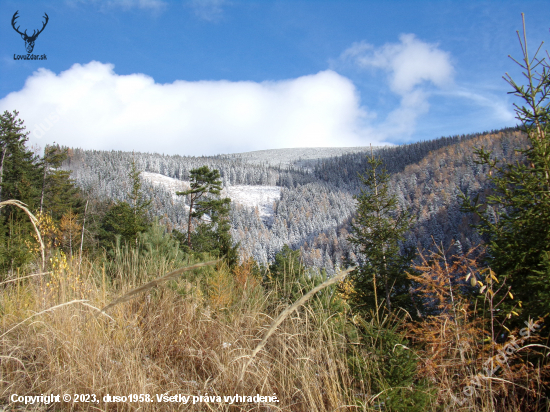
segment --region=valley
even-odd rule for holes
[[[154,205],[154,215],[173,228],[184,231],[189,209],[186,198],[174,195],[176,191],[188,189],[188,170],[204,165],[219,170],[224,186],[223,195],[232,199],[231,220],[233,241],[239,243],[242,256],[252,257],[261,264],[269,264],[285,244],[300,252],[306,265],[333,273],[347,261],[353,261],[355,253],[347,242],[350,220],[355,212],[356,202],[353,197],[361,191],[361,183],[357,175],[366,171],[366,161],[370,155],[370,147],[354,148],[285,149],[208,157],[172,156],[146,153],[86,151],[74,148],[62,167],[71,170],[78,186],[92,195],[109,200],[126,200],[128,163],[134,159],[142,174],[144,194]],[[471,217],[461,211],[458,196],[462,192],[474,195],[488,190],[483,171],[475,162],[474,150],[483,146],[506,159],[514,159],[516,148],[524,147],[526,141],[516,129],[442,138],[402,146],[373,148],[373,154],[380,157],[391,176],[391,190],[397,196],[400,207],[411,212],[414,222],[412,231],[408,233],[405,245],[423,251],[433,250],[437,244],[452,253],[459,249],[469,250],[481,240],[471,226]],[[265,159],[278,159],[279,166],[267,165]]]

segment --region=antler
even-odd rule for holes
[[[22,33],[18,30],[20,26],[19,25],[16,29],[15,24],[16,19],[20,16],[17,16],[18,12],[19,11],[16,11],[13,16],[11,22],[12,26],[16,32],[23,36],[24,34],[26,37],[26,31],[25,29],[25,33]]]
[[[32,35],[30,36],[27,35],[27,31],[26,29],[24,33],[22,33],[18,30],[20,26],[16,28],[15,26],[16,20],[19,16],[18,15],[18,11],[16,11],[12,18],[12,26],[16,32],[28,39],[36,39],[37,36],[43,31],[47,24],[49,20],[47,13],[44,14],[45,22],[43,23],[43,27],[37,33],[35,29]]]
[[[47,13],[46,12],[44,17],[45,19],[45,23],[44,21],[43,26],[35,35],[33,30],[33,36],[31,37],[36,37],[43,31],[47,24],[49,20]]]

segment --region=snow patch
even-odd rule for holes
[[[221,193],[221,197],[229,197],[233,203],[246,207],[258,208],[259,216],[264,219],[270,219],[274,216],[273,202],[280,199],[281,188],[277,186],[239,185],[225,187]],[[174,198],[183,199],[176,195],[176,191],[184,191],[190,188],[190,182],[176,179],[156,173],[146,172],[142,172],[141,176],[154,185],[160,185],[170,192]]]
[[[146,172],[141,172],[141,177],[145,179],[154,185],[160,185],[172,193],[173,197],[177,199],[176,191],[184,191],[189,189],[190,185],[189,181],[183,181],[173,178],[156,173]]]
[[[228,186],[222,190],[222,197],[228,197],[237,204],[247,207],[258,208],[259,216],[264,219],[267,218],[272,218],[274,214],[273,205],[275,201],[280,199],[281,188],[277,186],[242,185],[237,185],[233,186]]]

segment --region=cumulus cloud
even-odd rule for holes
[[[158,84],[150,77],[143,74],[119,75],[114,72],[114,65],[92,62],[84,65],[76,64],[66,71],[57,74],[41,68],[28,78],[22,90],[11,93],[0,101],[0,111],[18,109],[30,133],[30,142],[42,145],[54,142],[67,146],[109,150],[130,150],[195,155],[207,155],[274,148],[352,146],[383,143],[375,132],[366,125],[370,115],[360,105],[358,93],[350,80],[330,70],[289,80],[273,82],[179,81],[168,84]]]
[[[362,69],[371,68],[380,69],[386,72],[390,90],[401,97],[401,105],[388,115],[382,128],[389,135],[410,134],[414,131],[416,120],[419,116],[428,112],[429,106],[430,87],[445,88],[452,86],[454,71],[449,53],[439,49],[437,44],[426,43],[416,38],[414,34],[404,34],[399,37],[400,43],[389,43],[377,48],[366,42],[355,43],[341,54],[341,61],[350,61]]]
[[[440,87],[452,84],[453,69],[449,53],[438,49],[438,45],[426,43],[418,39],[412,34],[402,34],[400,38],[400,44],[387,44],[377,49],[367,43],[363,42],[354,44],[342,54],[343,59],[352,58],[360,67],[374,67],[386,70],[389,74],[390,86],[393,91],[402,95],[411,92],[413,88],[425,82],[430,82]]]

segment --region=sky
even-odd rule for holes
[[[241,0],[0,0],[0,112],[17,110],[27,126],[29,144],[37,148],[53,143],[86,149],[135,151],[198,156],[293,147],[342,147],[409,143],[441,137],[488,131],[517,125],[513,103],[518,103],[502,76],[507,72],[517,81],[523,81],[520,68],[507,56],[522,58],[516,31],[522,29],[522,11],[525,15],[528,43],[532,54],[542,41],[550,41],[550,7],[547,1],[459,1]],[[32,53],[46,60],[21,60],[27,53],[25,42],[15,29],[29,36],[42,28],[48,14],[47,24],[36,38]]]

